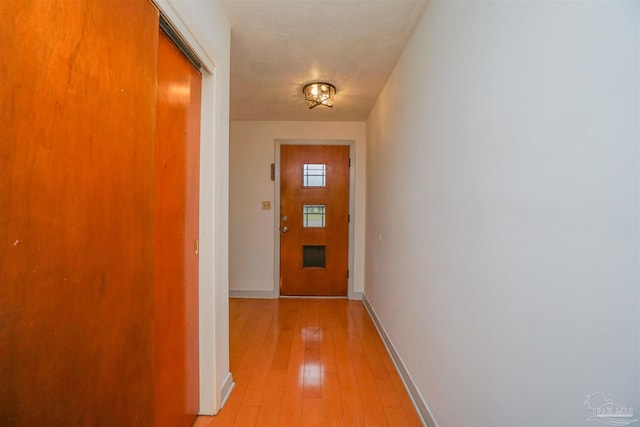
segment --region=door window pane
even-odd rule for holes
[[[303,207],[303,227],[324,228],[325,226],[325,205],[308,205],[304,204]]]
[[[321,246],[317,245],[311,246],[303,245],[303,267],[318,267],[325,268],[325,252],[326,246]]]
[[[303,164],[303,187],[326,187],[326,164]]]

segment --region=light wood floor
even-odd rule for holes
[[[222,410],[214,417],[197,417],[194,427],[245,426],[422,426],[421,422],[386,350],[362,302],[342,299],[290,299],[268,300],[230,299],[230,365],[236,386]]]

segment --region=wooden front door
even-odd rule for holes
[[[296,295],[315,296],[346,296],[348,279],[349,189],[349,171],[350,167],[349,146],[289,145],[281,145],[280,229],[280,294],[292,296]]]

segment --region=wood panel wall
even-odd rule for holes
[[[0,425],[129,426],[168,425],[154,419],[154,247],[156,103],[156,77],[158,34],[158,12],[148,0],[0,0],[0,35],[2,42],[0,69]]]

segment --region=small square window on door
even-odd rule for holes
[[[325,205],[315,204],[304,204],[303,207],[303,227],[308,228],[325,228],[326,207]]]
[[[314,245],[303,245],[303,268],[315,267],[318,268],[326,268],[326,246]]]
[[[303,166],[303,187],[326,187],[326,164],[308,164],[304,163]]]

